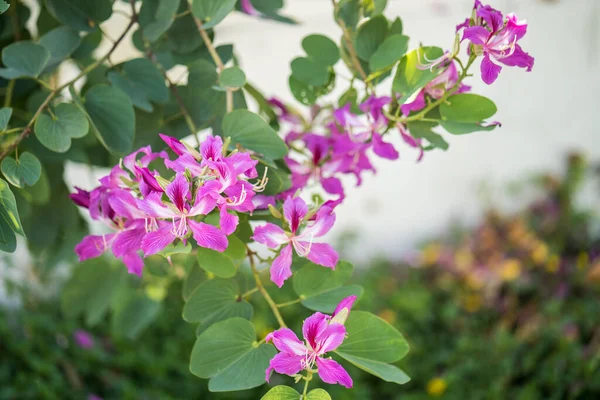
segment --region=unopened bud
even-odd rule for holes
[[[271,204],[269,204],[268,207],[270,212],[272,216],[278,219],[282,219],[282,215],[280,211],[275,207]]]

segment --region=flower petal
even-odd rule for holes
[[[209,135],[202,143],[200,147],[200,152],[204,160],[220,161],[222,158],[222,154],[223,142],[220,136]]]
[[[308,208],[305,202],[302,198],[298,197],[294,198],[288,197],[285,201],[283,206],[284,216],[290,226],[292,232],[295,233],[297,230],[301,222],[308,212]]]
[[[321,184],[323,188],[327,193],[340,196],[340,197],[344,197],[344,190],[343,186],[341,182],[338,178],[334,177],[326,178],[321,179]]]
[[[176,236],[172,232],[170,223],[165,223],[164,226],[155,231],[149,232],[145,235],[142,241],[142,250],[145,256],[153,255],[161,251],[175,240]]]
[[[116,215],[125,217],[130,219],[135,218],[144,218],[145,214],[139,207],[136,198],[128,191],[120,189],[113,189],[110,196],[108,200],[111,208],[115,211]]]
[[[490,56],[486,54],[481,63],[481,68],[482,79],[485,83],[489,85],[493,83],[497,78],[502,68],[502,67],[498,65],[491,61]]]
[[[321,379],[326,383],[333,384],[339,384],[347,388],[352,388],[353,383],[352,379],[344,368],[338,363],[334,360],[317,357],[316,362],[318,369],[318,374]]]
[[[222,252],[228,247],[228,240],[225,234],[221,230],[214,226],[202,222],[198,222],[191,220],[187,221],[189,227],[192,231],[193,237],[199,246]]]
[[[345,338],[346,334],[346,330],[344,325],[337,323],[329,323],[326,328],[317,335],[316,339],[317,349],[314,349],[321,355],[334,350],[341,345]]]
[[[149,216],[153,217],[164,218],[170,218],[179,215],[164,205],[162,201],[162,197],[161,193],[154,192],[149,194],[143,199],[138,201],[139,208]]]
[[[515,45],[514,51],[511,55],[507,57],[501,58],[498,61],[508,66],[515,66],[525,68],[527,68],[527,71],[530,72],[534,65],[534,58],[527,53],[523,51],[519,45]]]
[[[314,222],[305,229],[298,237],[298,239],[302,238],[306,240],[312,240],[312,237],[320,237],[328,233],[332,228],[336,220],[336,216],[332,208],[326,206],[322,206],[317,213]]]
[[[484,45],[487,41],[489,37],[490,33],[487,29],[481,26],[475,26],[467,28],[463,31],[463,36],[461,41],[468,40],[472,43],[478,45]]]
[[[143,223],[141,228],[128,229],[117,234],[112,244],[112,250],[115,257],[121,257],[128,253],[135,252],[141,248],[143,239],[146,233]]]
[[[179,156],[187,152],[186,146],[177,139],[173,137],[169,136],[159,133],[159,137],[164,141],[173,152]]]
[[[399,158],[399,153],[395,149],[391,143],[384,142],[380,134],[374,132],[372,138],[373,145],[373,149],[374,153],[383,158],[391,160],[395,160]]]
[[[292,246],[289,244],[281,250],[281,251],[279,256],[274,260],[270,271],[271,279],[280,289],[284,283],[292,274],[291,268],[292,260]]]
[[[127,268],[129,273],[137,275],[141,277],[144,265],[143,260],[137,252],[133,252],[123,256],[122,259],[123,263],[125,264]]]
[[[356,295],[352,295],[343,299],[337,306],[332,315],[332,317],[334,317],[338,314],[344,309],[348,309],[349,312],[357,298],[357,296]]]
[[[266,342],[272,341],[274,346],[280,351],[291,354],[304,356],[307,350],[305,345],[298,339],[296,335],[291,329],[287,328],[282,328],[268,334],[265,339]]]
[[[254,240],[271,248],[276,248],[283,244],[288,242],[289,240],[282,228],[272,223],[266,223],[265,225],[256,227],[254,231],[253,240]]]
[[[314,243],[310,244],[306,242],[298,241],[294,243],[306,249],[310,248],[310,252],[305,257],[316,264],[334,269],[337,264],[339,257],[337,253],[332,246],[326,243]]]
[[[317,339],[320,334],[327,328],[330,317],[327,315],[317,312],[304,320],[302,329],[304,338],[314,351],[317,347]]]
[[[220,211],[220,227],[225,235],[230,235],[236,230],[239,220],[239,216],[231,214],[227,211],[227,208],[223,206]]]
[[[190,183],[187,180],[183,174],[178,174],[175,178],[166,188],[166,193],[169,198],[173,203],[180,211],[184,211],[186,208],[187,200],[190,193],[189,190]]]
[[[97,235],[89,235],[83,238],[81,242],[75,246],[75,253],[79,256],[79,261],[83,261],[92,258],[98,257],[104,253],[110,246],[114,238],[115,234]]]
[[[304,369],[303,364],[304,356],[295,355],[291,355],[287,353],[279,353],[271,359],[269,368],[267,370],[267,379],[268,381],[268,376],[271,370],[274,370],[279,373],[291,376],[296,374]]]

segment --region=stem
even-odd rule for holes
[[[24,127],[16,127],[18,128],[14,128],[6,130],[1,132],[3,135],[15,133],[20,131],[26,128]]]
[[[49,94],[34,114],[32,118],[26,126],[22,133],[16,138],[16,140],[3,150],[0,154],[0,161],[17,148],[20,142],[28,136],[31,132],[34,124],[37,118],[51,102],[53,98],[66,88],[95,69],[108,59],[135,23],[135,18],[132,18],[124,31],[116,41],[108,52],[101,58],[92,64],[88,66],[79,74],[76,77],[53,90]]]
[[[269,305],[277,321],[282,328],[287,327],[278,309],[276,304],[271,297],[264,287],[259,274],[256,267],[253,255],[254,253],[248,249],[248,255],[252,272],[257,285],[257,288],[265,299]]]
[[[302,301],[302,299],[300,298],[294,300],[282,303],[277,304],[278,309],[279,308],[282,308],[291,305],[296,304]]]
[[[258,287],[256,287],[254,288],[249,290],[242,294],[241,297],[245,297],[249,296],[253,294],[259,290]]]
[[[16,81],[13,79],[8,82],[6,90],[4,103],[4,107],[9,107],[11,104],[13,91],[15,84]]]
[[[221,73],[225,68],[224,64],[215,48],[209,36],[203,27],[202,22],[197,17],[193,16],[194,21],[205,45],[217,67],[217,68]],[[228,89],[226,91],[226,113],[233,111],[233,91]]]
[[[308,389],[309,383],[312,379],[312,372],[308,371],[307,374],[307,376],[303,379],[305,379],[305,383],[302,395],[302,399],[305,400],[306,400],[307,396]]]

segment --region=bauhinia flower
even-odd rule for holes
[[[266,380],[269,381],[272,371],[291,376],[295,376],[304,370],[313,373],[317,373],[324,382],[331,384],[339,384],[347,388],[351,388],[353,384],[351,377],[341,365],[331,358],[325,358],[325,354],[338,348],[346,338],[346,330],[344,324],[357,296],[351,296],[342,300],[331,316],[317,312],[305,320],[303,324],[303,331],[304,343],[300,341],[294,332],[288,328],[282,328],[271,333],[266,336],[266,341],[271,342],[280,351],[271,361],[266,373]]]
[[[331,207],[322,206],[316,214],[314,221],[307,221],[308,207],[302,198],[298,197],[294,198],[288,197],[285,201],[283,207],[283,214],[289,230],[285,231],[277,225],[270,223],[256,227],[253,237],[255,241],[274,249],[279,248],[284,245],[271,267],[271,279],[279,288],[292,274],[291,268],[292,260],[292,247],[300,257],[304,257],[317,264],[334,269],[339,259],[337,252],[327,243],[314,243],[314,239],[322,236],[329,232],[335,221],[335,215]],[[302,231],[301,227],[304,223],[309,223]]]
[[[487,84],[493,83],[497,78],[502,68],[499,63],[509,66],[517,66],[531,71],[534,64],[534,58],[524,51],[517,43],[527,32],[527,21],[519,21],[514,14],[508,14],[505,21],[501,12],[487,5],[483,6],[478,0],[475,5],[475,12],[474,25],[466,27],[463,25],[458,27],[464,28],[462,40],[467,40],[472,43],[475,54],[482,55],[481,72],[483,81]]]

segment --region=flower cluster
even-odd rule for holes
[[[534,58],[524,51],[517,43],[527,32],[527,21],[519,21],[514,14],[508,14],[505,18],[501,12],[488,5],[483,5],[479,0],[475,0],[474,11],[474,17],[457,26],[457,32],[463,30],[462,42],[466,40],[470,42],[476,55],[483,55],[481,66],[482,79],[487,84],[492,84],[497,78],[502,68],[499,63],[509,66],[514,66],[525,68],[529,71],[533,68]]]
[[[248,153],[234,151],[229,154],[220,137],[210,136],[202,143],[198,151],[185,145],[177,139],[160,135],[178,158],[171,160],[166,152],[153,153],[149,146],[140,149],[124,158],[121,164],[113,167],[109,175],[100,179],[100,186],[89,192],[79,189],[71,197],[76,204],[88,209],[91,217],[107,224],[115,232],[107,234],[87,236],[74,248],[81,261],[99,256],[111,248],[114,255],[125,263],[130,273],[141,275],[143,262],[140,252],[145,256],[159,253],[176,240],[186,243],[190,235],[199,246],[222,252],[229,246],[227,236],[236,229],[239,219],[235,212],[252,212],[255,208],[253,201],[254,193],[263,189],[264,181],[251,184],[250,180],[258,177],[256,167],[257,161],[252,159]],[[149,169],[150,163],[160,159],[171,177],[170,181]],[[211,212],[219,213],[219,227],[201,221]]]
[[[280,352],[271,361],[266,373],[266,380],[269,381],[272,371],[291,376],[297,376],[300,372],[305,370],[311,373],[317,373],[324,382],[331,384],[339,384],[351,389],[353,383],[351,378],[345,369],[333,359],[324,357],[325,353],[332,351],[339,347],[345,339],[346,331],[344,324],[357,296],[350,296],[341,301],[331,316],[316,312],[304,321],[302,329],[305,342],[301,342],[293,331],[288,328],[281,328],[267,335],[266,342],[271,342]],[[313,370],[316,365],[317,371]]]

